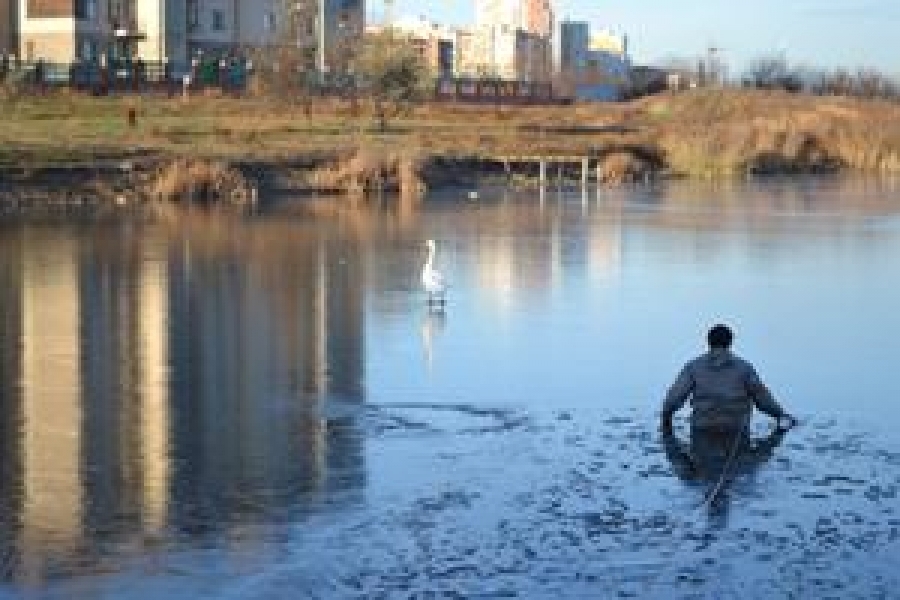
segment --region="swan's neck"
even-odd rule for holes
[[[428,254],[426,263],[425,268],[428,270],[434,269],[433,268],[435,254],[435,250],[434,246],[428,246]]]

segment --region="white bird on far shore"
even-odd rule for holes
[[[434,239],[429,239],[426,243],[428,250],[428,256],[421,273],[421,279],[423,287],[428,296],[427,300],[430,305],[436,304],[443,305],[445,299],[446,285],[443,274],[434,266],[436,251],[436,245]]]

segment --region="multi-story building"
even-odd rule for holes
[[[592,35],[588,22],[565,21],[560,24],[558,55],[558,73],[557,82],[563,93],[587,99],[613,99],[621,97],[623,91],[629,85],[630,75],[630,62],[627,50],[627,38],[608,30]]]
[[[306,3],[281,0],[0,0],[0,11],[11,14],[8,23],[0,27],[0,51],[4,43],[11,46],[12,53],[29,60],[43,59],[55,62],[69,62],[75,60],[102,61],[128,56],[146,60],[184,64],[199,52],[234,53],[247,48],[287,43],[319,48],[319,37],[324,38],[321,63],[326,63],[344,39],[361,33],[365,18],[364,0],[310,0]],[[323,30],[317,27],[319,13],[324,10]]]
[[[479,51],[478,43],[483,37],[477,35],[476,29],[460,28],[454,31],[454,76],[462,78],[474,78],[482,76],[487,70],[489,66],[485,61],[485,54]]]
[[[19,0],[0,0],[0,55],[7,56],[11,54],[17,54],[19,46],[18,36],[19,20],[18,16]]]
[[[401,18],[392,24],[391,28],[407,38],[433,74],[439,77],[453,77],[455,68],[455,33],[448,28],[420,17],[421,18]],[[379,31],[382,27],[372,26],[367,31]]]
[[[526,31],[540,36],[549,40],[552,39],[554,18],[553,10],[550,0],[523,0],[523,11],[524,9],[522,28]]]
[[[572,73],[586,65],[586,57],[590,44],[590,25],[586,22],[565,20],[561,22],[559,28],[558,61],[558,68],[561,73]]]
[[[27,61],[42,59],[56,62],[113,60],[125,56],[139,57],[147,60],[185,62],[188,56],[188,0],[13,0],[19,5],[14,24],[19,34],[13,51]]]
[[[550,40],[538,34],[507,26],[481,26],[471,30],[459,30],[456,34],[456,76],[465,77],[542,82],[549,81],[552,68]]]
[[[624,85],[629,76],[630,62],[627,51],[627,37],[618,35],[608,30],[604,30],[592,36],[586,57],[586,63],[585,67],[586,73],[596,81],[611,84]]]
[[[479,39],[472,45],[480,55],[467,62],[490,65],[487,70],[489,75],[505,79],[518,79],[536,81],[549,81],[551,70],[551,46],[553,26],[553,14],[550,0],[476,0],[475,8],[476,26],[473,34]]]

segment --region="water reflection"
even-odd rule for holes
[[[704,497],[699,508],[707,511],[714,525],[722,528],[726,525],[736,478],[740,477],[745,485],[760,468],[773,457],[776,449],[784,439],[786,431],[774,429],[765,438],[751,438],[749,432],[707,430],[692,428],[688,442],[671,433],[663,435],[663,445],[674,474],[687,483],[700,486]]]
[[[28,227],[2,238],[0,346],[0,457],[2,524],[0,578],[31,585],[56,576],[98,568],[110,547],[140,547],[145,540],[220,532],[257,520],[271,523],[311,508],[323,497],[352,501],[365,481],[362,438],[350,421],[324,417],[322,407],[328,397],[361,403],[363,396],[363,267],[358,249],[309,234],[273,248],[252,238],[211,245],[186,238],[172,243],[125,228],[111,227],[89,236]]]
[[[19,227],[0,231],[0,577],[17,585],[118,568],[124,555],[210,544],[218,552],[256,550],[273,529],[317,510],[351,503],[397,497],[431,474],[446,475],[450,490],[506,484],[502,474],[526,470],[519,482],[544,480],[550,470],[519,461],[526,453],[503,435],[516,430],[525,440],[531,433],[518,425],[548,409],[591,431],[578,409],[599,405],[613,413],[654,402],[674,358],[690,350],[694,333],[715,314],[734,319],[799,412],[830,411],[852,399],[853,408],[893,423],[898,417],[885,400],[897,394],[889,363],[896,354],[895,321],[897,221],[875,217],[897,212],[896,191],[883,187],[770,181],[738,186],[664,186],[602,190],[586,209],[579,194],[559,193],[540,207],[535,194],[440,206],[395,218],[361,211],[350,220],[262,219],[236,224],[203,223],[202,232],[168,233],[133,226]],[[454,284],[445,312],[427,312],[419,281],[423,239],[440,239],[442,267]],[[586,482],[606,494],[609,470],[582,452],[582,437],[572,438],[572,461],[598,467],[582,473]],[[480,443],[489,476],[476,481],[455,462]],[[423,447],[441,449],[441,458],[415,460]],[[640,431],[646,458],[659,441]],[[396,519],[392,507],[374,506],[387,514],[387,538]],[[622,453],[633,452],[633,440],[622,438]]]
[[[424,315],[421,329],[422,343],[426,364],[429,370],[432,368],[434,360],[434,345],[436,340],[440,335],[445,327],[446,323],[446,309],[443,304],[437,305],[429,303]]]

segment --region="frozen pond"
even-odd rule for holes
[[[893,596],[900,585],[900,376],[900,183],[877,180],[800,180],[718,185],[676,184],[592,193],[552,190],[543,195],[484,190],[476,203],[459,197],[431,200],[418,213],[340,213],[310,218],[288,208],[244,221],[189,222],[177,230],[122,223],[72,225],[0,224],[0,597],[421,598],[865,598]],[[715,481],[691,478],[656,430],[661,397],[683,362],[703,350],[705,329],[718,320],[735,326],[737,352],[754,362],[778,399],[804,423],[781,438],[771,438],[767,418],[753,422],[754,443],[715,505],[705,502]],[[437,241],[437,262],[450,284],[444,311],[428,310],[418,277],[429,237]],[[683,419],[676,426],[682,443],[689,443]]]

